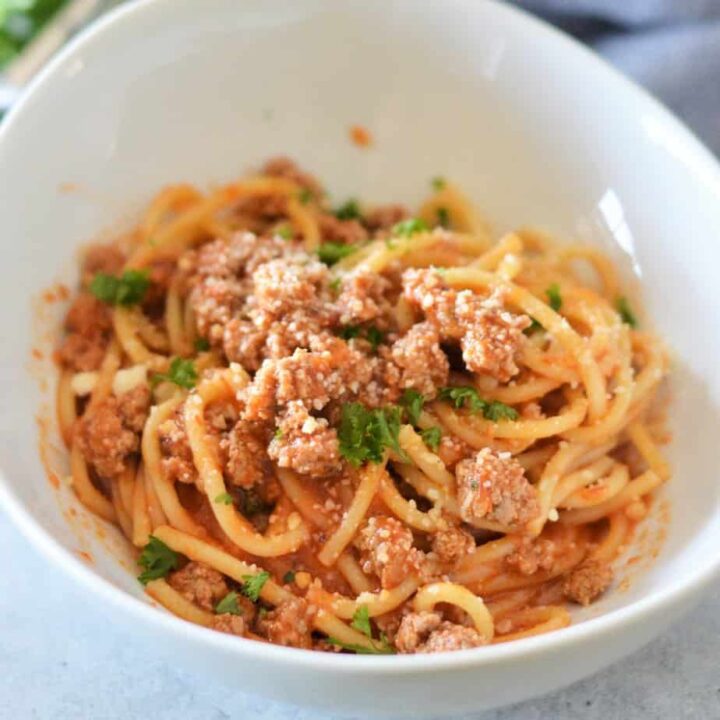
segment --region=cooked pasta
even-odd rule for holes
[[[367,208],[352,200],[333,210],[320,183],[286,159],[274,159],[257,174],[204,195],[189,185],[168,186],[155,197],[135,231],[113,243],[88,249],[59,350],[58,420],[70,453],[73,486],[81,503],[116,526],[139,551],[140,579],[153,599],[189,622],[242,637],[315,650],[378,654],[434,652],[479,647],[555,630],[570,624],[569,604],[590,604],[611,586],[615,561],[670,472],[659,448],[666,441],[659,387],[669,368],[665,350],[652,334],[640,329],[611,262],[593,248],[558,244],[540,232],[522,229],[495,239],[487,223],[456,187],[439,179],[415,217],[400,205]]]

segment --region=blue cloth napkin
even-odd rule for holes
[[[517,0],[515,4],[548,20],[592,46],[610,62],[644,86],[681,117],[716,154],[720,155],[720,0]]]

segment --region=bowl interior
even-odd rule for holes
[[[648,315],[674,351],[671,461],[676,475],[660,497],[669,504],[671,518],[642,541],[655,550],[658,532],[667,535],[656,562],[635,575],[625,591],[610,594],[584,615],[596,615],[685,583],[712,560],[720,534],[716,464],[720,377],[714,365],[720,354],[720,322],[716,314],[720,178],[707,153],[668,114],[590,56],[549,32],[527,35],[532,22],[493,4],[456,0],[444,3],[379,2],[344,4],[319,1],[210,0],[200,13],[194,0],[172,0],[173,23],[166,23],[169,0],[157,0],[124,10],[52,65],[6,124],[0,138],[0,210],[5,275],[0,287],[2,342],[0,357],[6,399],[0,406],[0,459],[6,489],[43,529],[68,550],[90,552],[95,570],[123,590],[141,597],[130,559],[116,533],[86,515],[62,481],[67,467],[55,433],[52,400],[54,373],[49,360],[62,307],[40,297],[56,281],[74,284],[76,248],[129,226],[151,194],[166,183],[189,182],[204,186],[228,180],[272,154],[290,154],[325,181],[337,202],[354,195],[371,201],[417,202],[426,192],[430,178],[441,174],[461,184],[499,231],[527,224],[607,248],[638,283]],[[369,129],[375,142],[365,150],[350,143],[347,131],[356,123]],[[53,492],[42,462],[60,478],[60,490]],[[43,437],[44,460],[38,454],[38,436]]]

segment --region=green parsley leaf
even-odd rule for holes
[[[366,338],[370,344],[372,349],[372,353],[376,353],[379,345],[382,344],[386,334],[373,325],[367,328],[366,334]]]
[[[450,217],[449,212],[446,207],[441,207],[437,209],[438,225],[443,228],[450,228]]]
[[[284,574],[283,579],[283,583],[288,584],[290,584],[294,582],[296,574],[294,570],[290,570]]]
[[[177,357],[172,360],[168,373],[156,373],[152,376],[151,383],[154,386],[163,381],[168,381],[186,389],[190,389],[194,387],[198,379],[198,375],[192,360]]]
[[[411,218],[397,223],[393,226],[391,231],[392,235],[402,237],[409,237],[418,233],[428,231],[429,229],[425,221],[420,218]]]
[[[422,430],[420,434],[422,439],[426,446],[434,452],[438,450],[442,436],[442,432],[440,427],[435,426]]]
[[[305,205],[309,203],[313,199],[313,195],[312,191],[308,188],[302,188],[298,194],[298,199],[301,204]]]
[[[141,303],[150,284],[149,270],[143,269],[141,270],[127,270],[119,277],[103,273],[96,274],[90,284],[90,291],[101,301],[111,305],[120,305],[126,307]]]
[[[531,325],[524,329],[524,334],[529,335],[538,330],[542,330],[543,328],[542,324],[534,317],[530,316]]]
[[[483,412],[486,404],[480,397],[476,389],[468,386],[460,386],[456,387],[445,387],[440,389],[438,393],[438,399],[450,402],[458,409],[464,407],[477,414]]]
[[[351,651],[357,654],[368,655],[382,655],[395,654],[395,651],[389,643],[386,636],[382,633],[380,642],[374,641],[371,648],[361,645],[349,643],[345,643],[331,636],[327,636],[327,642],[333,645],[340,647],[345,650]]]
[[[519,416],[518,411],[508,405],[498,401],[491,401],[486,403],[486,405],[483,411],[485,418],[493,422],[498,422],[504,420],[516,420]]]
[[[275,229],[275,234],[285,240],[291,240],[294,236],[294,231],[290,225],[285,224],[280,226]]]
[[[360,326],[356,325],[347,325],[349,326],[344,326],[338,329],[337,334],[338,336],[347,341],[348,340],[360,337],[362,330]]]
[[[355,629],[372,639],[372,630],[370,622],[369,611],[367,605],[360,605],[353,615],[351,625]]]
[[[450,402],[457,408],[465,407],[475,414],[481,414],[487,419],[493,422],[498,422],[502,420],[515,420],[518,416],[517,410],[499,401],[487,401],[481,398],[475,388],[464,386],[459,387],[446,387],[441,389],[438,394],[438,399]]]
[[[214,502],[220,504],[229,505],[233,505],[233,498],[229,493],[225,492],[218,495],[214,498]]]
[[[230,591],[227,595],[219,601],[215,607],[215,612],[218,614],[222,614],[243,615],[244,611],[238,602],[238,594],[234,591]]]
[[[284,433],[283,433],[282,429],[278,427],[275,431],[273,435],[275,439],[280,439],[282,438]]]
[[[179,563],[180,555],[174,551],[156,537],[151,535],[138,560],[138,564],[145,570],[138,576],[138,580],[144,585],[151,581],[159,578],[163,578],[172,570],[176,569]]]
[[[210,343],[206,338],[198,337],[194,342],[194,349],[198,352],[204,352],[210,350]]]
[[[358,203],[355,199],[350,199],[334,211],[334,216],[340,220],[356,220],[362,217]]]
[[[317,253],[320,260],[330,267],[343,258],[353,253],[357,250],[357,246],[333,242],[323,242],[317,249]]]
[[[630,306],[628,299],[625,296],[617,297],[616,304],[616,308],[623,322],[633,328],[638,327],[638,322],[636,317]]]
[[[420,416],[422,412],[425,400],[424,396],[416,390],[409,388],[403,392],[400,400],[400,404],[404,408],[410,423],[416,426],[418,424]]]
[[[554,311],[558,312],[562,306],[562,299],[560,291],[559,283],[553,283],[547,288],[545,292],[550,306]]]
[[[390,448],[403,457],[404,453],[399,446],[398,436],[401,423],[402,408],[392,406],[373,410],[369,410],[359,403],[347,403],[342,406],[341,420],[338,433],[340,453],[356,468],[367,462],[380,463],[386,448]]]
[[[340,291],[342,280],[339,276],[330,281],[329,285],[329,289],[335,294],[336,294]]]
[[[270,575],[267,571],[263,571],[255,575],[244,575],[243,578],[244,583],[242,589],[242,593],[247,597],[254,602],[258,602],[262,588],[270,577]]]
[[[433,189],[437,192],[443,190],[446,186],[446,181],[442,176],[437,176],[431,180],[431,185]]]

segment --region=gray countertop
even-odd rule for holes
[[[0,718],[19,720],[133,720],[140,717],[156,720],[218,720],[241,718],[263,720],[330,720],[330,716],[250,698],[227,686],[207,681],[197,682],[193,676],[160,660],[149,652],[146,643],[115,628],[91,598],[39,555],[0,513],[0,648]],[[720,719],[720,585],[715,585],[700,606],[675,628],[637,654],[599,674],[553,695],[482,715],[482,720],[646,720]]]

